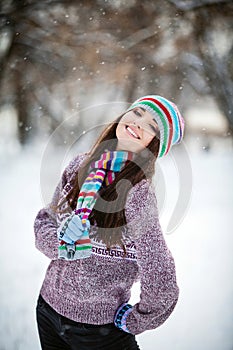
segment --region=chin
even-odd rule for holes
[[[140,145],[136,142],[134,142],[127,140],[120,140],[119,142],[118,140],[117,150],[122,150],[129,151],[134,153],[138,153],[142,151],[145,147]]]

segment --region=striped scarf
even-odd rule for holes
[[[89,237],[89,232],[88,228],[87,223],[88,218],[92,211],[98,198],[98,192],[102,185],[107,186],[113,182],[116,176],[116,173],[120,172],[127,162],[133,159],[133,153],[126,151],[106,151],[101,155],[100,159],[91,163],[89,170],[90,172],[86,179],[81,187],[76,206],[75,214],[80,216],[82,221],[83,226],[85,230],[83,234],[79,240],[75,242],[75,251],[74,258],[71,260],[86,258],[91,255],[92,249],[91,241]]]

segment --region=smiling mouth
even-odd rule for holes
[[[137,139],[141,139],[140,138],[134,130],[131,130],[133,129],[129,127],[131,126],[127,126],[125,127],[128,134],[131,134],[129,135]]]

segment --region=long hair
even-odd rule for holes
[[[146,149],[139,153],[137,153],[135,158],[131,161],[117,174],[115,179],[110,185],[103,187],[99,190],[99,196],[89,217],[91,225],[94,225],[92,235],[97,241],[101,241],[106,244],[109,249],[111,246],[120,245],[125,250],[123,235],[126,226],[125,205],[129,190],[143,179],[147,179],[151,180],[155,170],[155,163],[159,150],[159,139],[154,137]],[[74,177],[71,191],[67,194],[66,198],[73,211],[76,207],[77,201],[81,186],[87,177],[91,162],[99,158],[106,149],[111,150],[115,150],[117,145],[116,129],[124,113],[108,126],[103,131],[92,148],[82,166]]]

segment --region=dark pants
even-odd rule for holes
[[[93,325],[75,322],[60,315],[47,304],[41,296],[39,296],[36,310],[37,314],[37,321],[40,340],[42,349],[45,350],[139,350],[136,340],[134,335],[122,331],[116,328],[113,323],[102,325]]]

